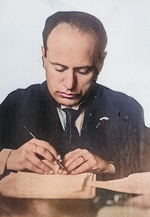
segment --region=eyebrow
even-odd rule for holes
[[[74,67],[73,69],[75,70],[86,69],[90,70],[94,69],[94,66],[89,65],[85,65],[85,66]],[[62,67],[68,69],[68,66],[66,66],[62,64],[55,62],[48,61],[53,65],[57,65]]]

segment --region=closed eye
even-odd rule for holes
[[[89,67],[80,67],[75,69],[79,74],[86,75],[92,71],[93,69],[93,67],[91,66],[87,66]]]
[[[66,67],[65,67],[58,65],[54,65],[55,70],[59,72],[62,72],[66,70]]]
[[[73,71],[78,73],[82,75],[86,75],[95,69],[94,68],[93,66],[83,66],[81,67],[77,67],[73,68]],[[52,64],[56,71],[61,72],[63,72],[68,69],[68,67],[64,65],[60,64],[56,62],[51,62],[50,60],[51,65]]]
[[[54,63],[50,62],[52,64],[56,71],[61,72],[65,71],[67,68],[67,67],[58,63]]]

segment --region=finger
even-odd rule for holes
[[[26,167],[26,170],[32,171],[32,172],[40,174],[45,174],[45,172],[29,161],[27,161],[24,166],[25,169]]]
[[[63,170],[62,173],[62,175],[66,175],[69,174],[67,170]]]
[[[34,154],[31,154],[27,155],[27,157],[28,162],[30,162],[32,164],[31,167],[32,170],[30,171],[33,171],[32,166],[33,168],[36,167],[43,171],[43,173],[52,174],[53,174],[53,170],[52,167],[47,165],[40,159]]]
[[[86,161],[84,164],[82,164],[78,167],[70,172],[70,174],[74,175],[86,172],[89,172],[90,169],[88,164],[87,163]]]
[[[66,167],[67,171],[70,172],[74,170],[79,167],[86,162],[84,158],[82,157],[78,157],[73,160],[75,161],[72,161],[71,165],[70,163],[68,167]]]
[[[62,169],[60,168],[57,173],[61,175],[67,175],[68,173],[68,171],[64,169]]]
[[[42,140],[40,140],[33,138],[34,139],[30,140],[32,143],[38,146],[44,147],[46,149],[57,159],[59,160],[61,157],[56,151],[53,146],[52,147],[49,143]]]
[[[34,152],[39,159],[40,159],[47,165],[52,169],[53,169],[54,173],[58,173],[57,172],[60,167],[60,166],[52,154],[45,148],[44,147],[33,144],[34,147],[33,148]],[[49,172],[52,173],[52,171]]]
[[[58,164],[55,165],[50,163],[48,160],[44,159],[41,161],[43,162],[49,167],[52,169],[54,174],[58,173],[59,168],[60,168]]]
[[[54,156],[48,151],[50,150],[48,150],[44,147],[36,145],[36,148],[35,153],[41,156],[45,159],[49,161],[51,164],[55,164],[54,163],[56,160]]]
[[[76,149],[76,151],[70,154],[69,153],[69,157],[66,161],[66,159],[64,159],[64,165],[67,169],[71,163],[72,164],[75,159],[80,158],[81,158],[80,161],[82,160],[87,161],[89,158],[90,160],[91,154],[88,150],[84,149]]]
[[[64,162],[68,160],[72,155],[76,154],[82,150],[83,149],[78,149],[80,148],[74,150],[70,152],[69,152],[65,155],[63,160]]]

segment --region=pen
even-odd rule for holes
[[[66,168],[62,165],[61,161],[62,163],[62,159],[58,160],[56,160],[58,165],[63,169],[64,169]],[[25,126],[23,126],[26,131],[34,138],[36,138],[33,134],[33,133],[28,130]]]

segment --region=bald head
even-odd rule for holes
[[[51,33],[54,28],[58,25],[62,23],[66,23],[70,25],[72,28],[76,28],[85,33],[90,33],[96,36],[97,41],[98,45],[99,53],[100,54],[104,51],[107,44],[107,37],[106,32],[100,20],[93,16],[87,13],[82,12],[70,11],[68,12],[58,12],[54,14],[47,18],[43,32],[43,44],[45,49],[45,53],[46,55],[47,45],[47,41],[48,37]]]

